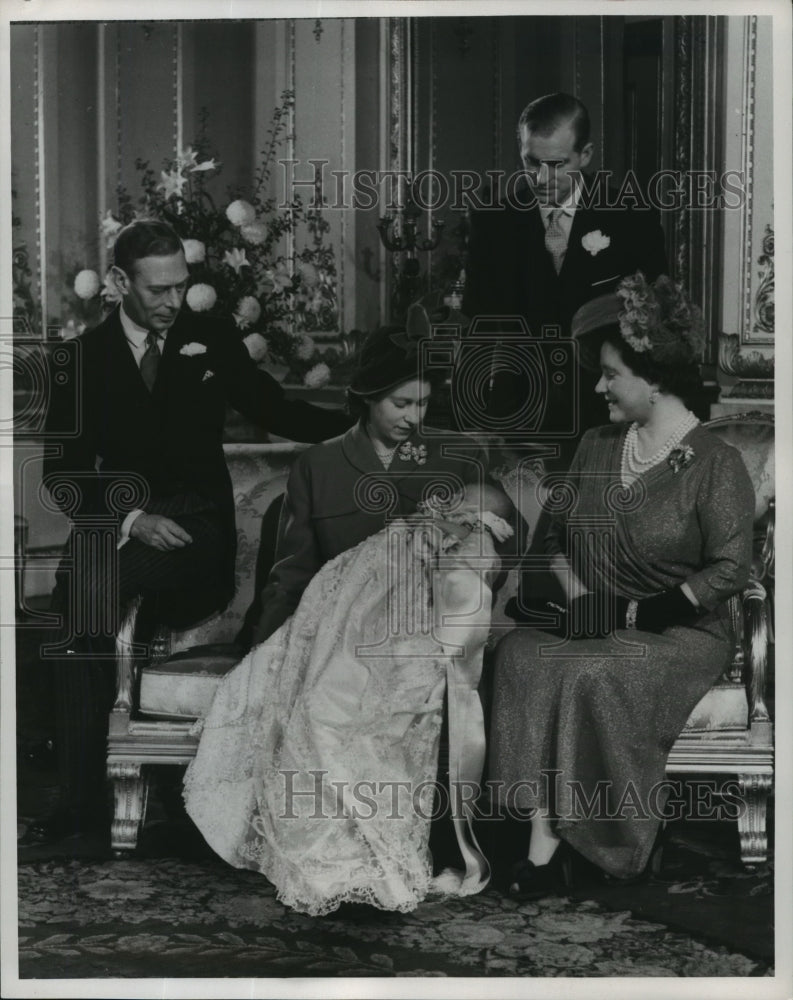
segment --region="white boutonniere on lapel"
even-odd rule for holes
[[[207,369],[204,373],[201,382],[205,382],[213,377],[215,373],[211,370]]]
[[[191,342],[186,344],[180,349],[179,354],[191,357],[206,353],[207,349],[206,345],[198,342]]]
[[[609,247],[611,242],[609,237],[605,235],[598,229],[587,233],[582,237],[581,244],[583,248],[593,256],[596,256],[600,251]]]

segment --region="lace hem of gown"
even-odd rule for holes
[[[326,564],[309,585],[297,610],[269,640],[252,650],[221,682],[204,724],[197,753],[185,776],[184,795],[187,810],[211,847],[230,864],[259,871],[275,885],[280,900],[297,911],[319,916],[330,912],[344,902],[362,902],[382,909],[409,912],[433,890],[429,834],[448,659],[435,633],[430,586],[439,555],[448,556],[447,540],[436,526],[403,526],[400,531],[390,527]],[[394,788],[422,789],[419,800],[397,794],[398,814],[394,816]],[[471,551],[481,565],[481,540],[471,538]]]

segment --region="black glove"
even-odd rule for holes
[[[687,597],[679,586],[672,590],[664,592],[656,596],[639,601],[636,617],[636,628],[645,631],[660,633],[667,627],[677,624],[687,624],[699,618],[700,610]]]
[[[517,598],[513,597],[508,600],[504,609],[506,615],[518,623],[528,625],[553,635],[566,636],[566,624],[567,614],[566,609],[559,604],[544,598],[528,597],[520,594]]]
[[[601,592],[589,592],[574,599],[568,606],[569,638],[574,639],[604,638],[612,633],[617,628],[624,628],[628,601],[623,598]]]

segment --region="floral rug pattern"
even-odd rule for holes
[[[190,863],[172,859],[105,861],[58,859],[26,863],[19,868],[19,949],[21,978],[188,976],[520,976],[524,977],[681,976],[762,976],[770,974],[768,964],[718,945],[706,944],[657,924],[633,918],[628,910],[613,912],[592,901],[557,897],[520,905],[491,890],[475,897],[427,901],[411,914],[384,913],[353,906],[321,920],[292,912],[277,901],[273,887],[254,872],[232,870],[211,860]],[[702,891],[703,887],[685,886],[683,893]]]

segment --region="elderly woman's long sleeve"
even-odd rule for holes
[[[702,557],[704,567],[685,581],[701,606],[710,610],[746,586],[751,566],[752,552],[752,525],[754,509],[754,490],[748,473],[738,452],[732,448],[718,450],[712,454],[702,481],[697,501],[696,512],[701,531],[703,546]]]

